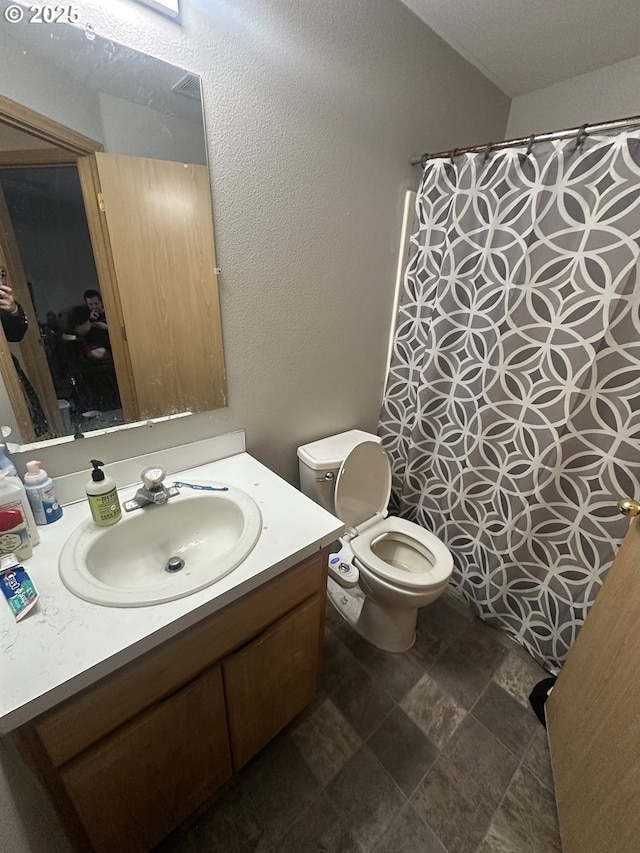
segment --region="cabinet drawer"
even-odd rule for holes
[[[205,800],[208,795],[232,775],[220,666],[204,674],[170,698],[142,714],[62,769],[61,776],[65,788],[97,853],[141,853],[149,850]]]
[[[281,730],[288,722],[314,699],[317,690],[320,662],[320,637],[324,612],[324,597],[317,595],[283,618],[252,643],[223,662],[224,685],[234,769],[238,770]]]
[[[175,637],[38,718],[35,722],[36,731],[54,765],[60,766],[152,704],[168,696],[226,655],[246,643],[301,602],[325,587],[324,559],[318,553]]]

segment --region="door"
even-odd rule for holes
[[[103,853],[143,853],[153,847],[232,775],[220,666],[208,671],[169,698],[151,707],[68,763],[60,771],[63,782],[96,852]]]
[[[226,404],[224,363],[214,246],[209,177],[205,166],[99,153],[78,163],[105,308],[109,319],[109,330],[126,419],[156,417],[172,412],[211,410]]]
[[[64,434],[55,391],[48,362],[41,342],[38,322],[28,286],[21,257],[4,194],[0,184],[0,266],[7,269],[15,297],[25,312],[29,324],[22,342],[11,344],[38,398],[48,424],[48,432],[37,437],[24,398],[24,392],[14,366],[9,346],[2,331],[0,331],[0,372],[21,433],[21,442],[26,443]]]
[[[320,650],[318,641],[324,616],[324,596],[315,595],[273,625],[251,643],[223,662],[223,671],[228,720],[234,769],[238,770],[314,699],[317,691],[320,662]]]
[[[564,853],[638,853],[640,845],[640,519],[635,517],[545,706],[562,842]]]

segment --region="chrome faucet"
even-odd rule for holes
[[[172,497],[180,493],[176,487],[168,487],[163,483],[167,473],[161,468],[157,467],[150,467],[143,470],[141,474],[142,485],[137,491],[133,499],[127,501],[123,504],[123,508],[128,512],[150,505],[160,505],[164,504]]]

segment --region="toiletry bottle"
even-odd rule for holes
[[[38,595],[33,582],[14,554],[10,554],[0,557],[0,589],[15,617],[16,621],[21,620],[33,607],[38,599]]]
[[[0,509],[0,555],[9,554],[15,554],[18,560],[24,560],[32,556],[32,547],[29,539],[28,530],[21,509]]]
[[[17,476],[17,471],[12,461],[6,455],[6,447],[4,444],[0,444],[0,471],[5,471],[6,474],[13,476]]]
[[[0,469],[0,510],[5,509],[19,509],[22,513],[28,529],[30,541],[32,546],[37,545],[40,539],[33,513],[24,486],[18,477],[7,473],[7,469]]]
[[[37,461],[29,461],[27,465],[27,473],[24,477],[24,482],[27,495],[37,525],[46,525],[54,522],[61,518],[63,511],[56,497],[53,481],[46,472],[40,468],[41,462]]]
[[[96,525],[103,527],[112,525],[120,520],[122,513],[115,482],[112,477],[107,477],[101,467],[104,463],[98,460],[92,459],[91,463],[93,467],[92,475],[86,486],[86,492],[93,519]]]

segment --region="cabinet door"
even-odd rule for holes
[[[318,683],[321,643],[322,599],[317,594],[277,622],[250,644],[223,662],[223,671],[234,769],[239,769],[281,730],[288,722],[314,699]]]
[[[220,666],[208,671],[168,699],[146,711],[63,767],[60,772],[65,787],[81,819],[95,850],[101,853],[136,853],[149,850],[190,813],[214,790],[232,775]]]

